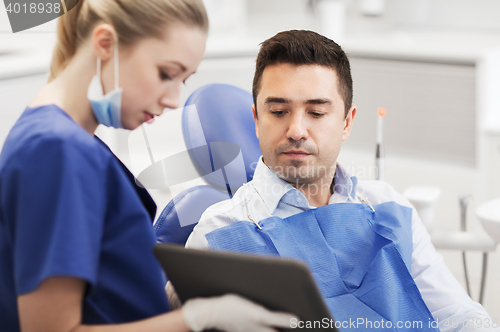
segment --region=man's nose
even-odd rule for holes
[[[290,120],[289,127],[287,133],[287,137],[295,141],[297,141],[304,140],[308,138],[308,132],[307,127],[306,120],[303,114],[297,112],[291,115]]]

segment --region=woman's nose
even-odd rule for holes
[[[180,98],[180,84],[176,84],[173,86],[171,86],[165,91],[160,100],[160,103],[162,107],[171,109],[175,109],[179,108]]]

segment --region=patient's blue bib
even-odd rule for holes
[[[413,331],[439,331],[435,322],[410,274],[412,250],[412,212],[410,208],[401,206],[393,202],[389,202],[374,206],[375,212],[367,205],[351,203],[339,203],[325,206],[294,215],[284,219],[273,217],[260,221],[261,230],[248,221],[240,221],[208,233],[206,237],[211,249],[278,256],[299,259],[307,264],[333,316],[342,330]]]

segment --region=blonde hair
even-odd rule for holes
[[[57,30],[57,42],[53,52],[49,79],[50,83],[68,64],[76,53],[82,41],[88,37],[96,23],[103,22],[112,25],[116,30],[120,44],[130,45],[142,38],[149,37],[161,38],[164,34],[167,25],[174,22],[179,22],[191,26],[199,27],[204,32],[208,32],[208,19],[202,0],[79,0],[77,4],[66,14],[59,16]]]

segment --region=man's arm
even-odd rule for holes
[[[226,215],[222,213],[210,211],[210,207],[209,210],[205,211],[202,215],[197,225],[195,226],[186,243],[186,248],[192,248],[197,249],[210,250],[208,242],[205,235],[215,230],[232,224],[232,220]]]
[[[366,181],[358,185],[358,190],[363,190],[373,204],[380,204],[388,201],[392,201],[412,209],[412,230],[413,248],[411,266],[411,274],[421,294],[424,301],[435,319],[439,323],[439,327],[442,332],[457,331],[463,332],[470,331],[495,331],[500,332],[500,328],[492,328],[494,322],[481,305],[470,298],[447,267],[442,257],[435,249],[428,234],[415,209],[407,199],[388,184],[382,181]],[[475,319],[473,326],[471,320]],[[498,320],[494,326],[498,326]]]
[[[498,321],[494,322],[481,305],[470,298],[445,264],[441,255],[435,250],[428,233],[417,214],[415,209],[413,209],[412,223],[413,241],[413,248],[411,268],[411,274],[416,283],[425,302],[435,319],[439,323],[439,327],[442,332],[451,331],[500,331],[498,327]]]

